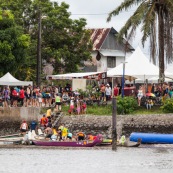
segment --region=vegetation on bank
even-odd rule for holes
[[[116,101],[117,103],[117,115],[125,115],[129,114],[134,115],[139,115],[146,114],[144,115],[151,114],[155,114],[172,113],[173,111],[173,98],[171,99],[167,99],[162,106],[158,105],[156,105],[152,106],[152,108],[148,110],[146,109],[145,105],[141,106],[139,106],[138,107],[136,98],[131,97],[127,97],[121,98],[122,97],[117,97]],[[109,104],[102,104],[98,105],[98,103],[94,103],[91,105],[87,105],[87,114],[94,115],[102,115],[111,116],[112,114],[112,102],[107,103]],[[68,104],[64,104],[62,107],[62,111],[67,115],[69,115],[68,110],[69,110],[69,106]],[[48,108],[42,108],[41,113],[45,113]]]

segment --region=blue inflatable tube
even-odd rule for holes
[[[146,143],[159,144],[173,144],[173,134],[163,134],[147,133],[141,133],[133,132],[135,133],[131,133],[130,138],[129,137],[130,141],[132,141],[137,142],[139,138],[142,140],[141,143],[146,144]]]

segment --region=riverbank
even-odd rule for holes
[[[169,133],[173,133],[173,114],[156,114],[150,115],[146,114],[148,115],[117,115],[117,132],[118,136],[124,135],[128,136],[133,132],[140,132]],[[112,116],[107,116],[85,115],[73,115],[71,116],[67,115],[62,117],[60,121],[57,125],[57,127],[62,123],[64,123],[69,129],[73,134],[75,134],[79,131],[83,131],[87,134],[92,134],[94,135],[99,133],[103,134],[106,138],[111,138],[112,134]],[[21,111],[17,111],[14,107],[14,111],[10,110],[12,111],[14,115],[6,113],[5,116],[0,116],[0,135],[4,135],[16,133],[19,133],[19,129],[21,121],[23,118],[27,119],[28,124],[33,119],[41,120],[40,119],[40,114],[36,111],[35,110],[35,114],[33,114],[27,117],[26,113],[21,117],[17,114]],[[27,112],[28,110],[23,109],[23,112]],[[31,109],[30,112],[32,112]]]
[[[154,115],[118,115],[117,118],[117,132],[118,136],[124,135],[128,136],[133,132],[140,132],[169,133],[173,133],[173,115],[171,114],[156,114]],[[109,138],[111,137],[112,133],[112,117],[110,116],[105,116],[83,115],[81,116],[66,116],[61,119],[61,123],[63,123],[73,132],[77,132],[80,130],[85,131],[88,135],[89,133],[93,134],[96,134],[101,133],[105,136]]]

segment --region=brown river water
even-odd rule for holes
[[[0,150],[0,173],[168,173],[173,171],[173,145],[142,145],[137,148],[130,148],[118,147],[116,151],[112,151],[110,147],[104,147],[82,148],[57,148],[29,146],[17,147],[13,148],[1,147]]]

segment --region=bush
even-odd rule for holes
[[[130,97],[130,96],[122,98],[120,95],[118,98],[117,96],[117,113],[120,114],[129,114],[135,111],[135,110],[138,106],[137,101],[134,97]]]
[[[162,112],[169,113],[173,113],[173,98],[169,98],[165,100],[163,106],[161,106],[161,109],[164,111]]]

